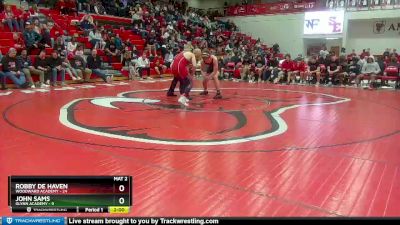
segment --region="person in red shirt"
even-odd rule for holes
[[[13,33],[14,47],[15,48],[18,50],[20,50],[24,48],[25,48],[25,43],[24,41],[19,34],[20,33]]]
[[[291,77],[292,73],[294,70],[294,63],[291,58],[291,56],[290,54],[286,54],[285,57],[285,59],[280,66],[280,71],[277,78],[275,78],[274,82],[275,84],[279,82],[285,78],[285,77],[287,78]],[[290,80],[288,78],[287,81],[289,85]]]
[[[59,10],[62,15],[64,15],[68,14],[68,10],[66,2],[64,0],[60,0],[56,3],[55,8],[55,9]]]
[[[10,5],[8,5],[5,10],[3,15],[4,19],[3,19],[4,21],[8,26],[11,32],[18,31],[16,32],[20,32],[20,25],[17,20],[18,16],[14,14],[14,12],[12,10]]]
[[[299,61],[295,62],[294,63],[294,70],[292,74],[291,72],[291,76],[288,76],[288,83],[293,82],[291,81],[295,82],[296,76],[299,75],[301,80],[300,79],[300,83],[305,83],[305,78],[307,67],[306,62],[305,64],[304,58],[301,58]]]
[[[366,49],[368,50],[363,49],[363,51],[360,55],[360,58],[364,58],[370,56],[370,48]]]
[[[347,56],[347,60],[350,61],[354,58],[352,57],[357,57],[357,55],[355,49],[353,49],[351,53],[348,55]]]
[[[65,5],[66,3],[67,13],[67,14],[74,13],[72,14],[77,15],[77,9],[76,5],[75,0],[66,0]]]
[[[162,58],[158,57],[157,56],[154,60],[154,69],[157,74],[161,79],[165,73],[167,69],[167,65],[166,67],[162,62],[163,62]]]

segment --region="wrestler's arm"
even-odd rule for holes
[[[216,57],[215,56],[211,56],[213,57],[213,73],[210,74],[211,77],[213,77],[217,75],[219,71],[218,66],[219,68],[218,63],[218,61]]]
[[[207,76],[207,74],[205,70],[205,65],[204,61],[201,61],[201,67],[200,65],[201,71],[202,76]]]
[[[196,69],[197,65],[196,58],[194,54],[192,54],[191,58],[192,64],[192,68],[190,70],[190,74],[193,75],[195,74]]]

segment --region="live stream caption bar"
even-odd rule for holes
[[[103,213],[120,214],[124,214],[129,213],[130,209],[130,207],[117,206],[113,206],[109,207],[104,206],[102,207],[12,207],[11,210],[14,213]]]
[[[141,225],[150,224],[154,225],[167,224],[194,224],[198,225],[211,224],[221,224],[219,219],[207,218],[137,218],[119,217],[99,218],[89,217],[81,218],[49,217],[2,217],[2,225],[89,225],[87,224],[94,225]]]
[[[287,224],[293,223],[300,224],[304,223],[309,224],[318,223],[316,224],[334,222],[331,224],[337,224],[338,222],[345,221],[353,224],[360,220],[364,224],[368,220],[378,222],[382,222],[382,220],[399,220],[395,218],[344,218],[303,218],[305,217],[297,218],[271,218],[273,217],[265,218],[230,218],[226,217],[220,218],[205,218],[197,217],[193,218],[181,217],[144,217],[140,218],[134,217],[110,217],[106,218],[86,217],[20,217],[0,217],[1,221],[0,225],[170,225],[174,224],[197,225],[214,225],[237,224],[241,225],[246,224],[255,224],[263,225],[271,223],[276,224]]]

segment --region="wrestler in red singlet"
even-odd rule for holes
[[[174,77],[178,77],[185,78],[189,75],[188,65],[192,63],[186,59],[184,55],[185,52],[180,52],[175,58],[171,67]]]
[[[167,96],[173,96],[173,91],[178,80],[180,84],[180,92],[181,96],[178,101],[180,103],[188,107],[189,97],[189,93],[192,87],[192,77],[195,71],[195,68],[197,64],[196,58],[201,58],[201,49],[195,49],[193,53],[189,51],[185,51],[178,54],[175,58],[171,66],[172,72],[174,76],[174,80],[172,81],[171,86],[168,92]]]

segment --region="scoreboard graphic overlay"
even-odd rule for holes
[[[132,176],[10,176],[8,180],[9,194],[8,204],[12,212],[19,212],[23,213],[30,212],[38,212],[36,213],[51,212],[96,213],[128,213],[132,204]]]

